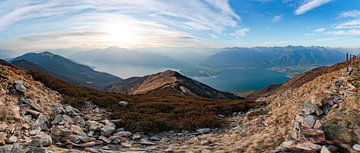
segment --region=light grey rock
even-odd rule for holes
[[[90,131],[94,131],[102,128],[104,125],[98,122],[94,121],[86,121],[86,125],[87,125]]]
[[[98,139],[103,141],[108,144],[111,143],[111,140],[104,136],[100,136]]]
[[[29,147],[29,149],[27,153],[49,153],[48,149],[43,147]]]
[[[110,121],[109,120],[105,120],[105,127],[104,125],[101,129],[101,134],[105,136],[109,136],[115,131],[116,127],[116,125]]]
[[[160,141],[161,139],[160,138],[156,136],[154,136],[150,137],[150,140],[153,141]]]
[[[126,101],[120,101],[119,104],[120,105],[124,107],[128,106],[129,103]]]
[[[113,136],[124,137],[129,137],[133,134],[129,131],[121,131],[119,132],[118,132],[112,135],[115,135]]]
[[[86,124],[84,120],[84,119],[81,118],[81,116],[75,116],[73,119],[73,120],[75,123],[76,124],[82,127],[84,127]]]
[[[157,144],[145,138],[144,138],[140,140],[140,144],[145,145],[153,145]]]
[[[326,146],[322,146],[322,148],[320,152],[321,153],[331,153],[331,152]]]
[[[165,143],[171,142],[171,139],[169,138],[162,138],[160,141],[160,142]]]
[[[81,153],[81,151],[72,149],[66,152],[67,153]]]
[[[54,119],[51,123],[53,125],[59,124],[62,120],[62,115],[58,114],[59,115],[56,115]]]
[[[308,115],[304,116],[303,126],[310,128],[313,128],[315,123],[316,123],[317,119],[317,117],[313,115]]]
[[[29,134],[33,136],[37,135],[41,132],[41,128],[40,127],[36,127],[36,128],[30,130],[29,133]]]
[[[16,90],[21,93],[25,93],[26,92],[26,88],[21,81],[15,81],[15,85],[14,85]]]
[[[121,146],[128,148],[131,148],[132,146],[132,144],[128,142],[123,142],[122,141]]]
[[[210,143],[210,141],[208,140],[203,140],[199,143],[202,145],[209,145]]]
[[[65,114],[62,115],[63,120],[61,120],[65,123],[73,124],[74,122],[72,118]]]
[[[63,138],[65,141],[68,141],[76,143],[80,143],[80,136],[79,135],[71,134],[72,135],[68,135]]]
[[[36,147],[47,147],[51,145],[52,145],[52,137],[49,135],[45,133],[41,133],[35,137],[34,138],[33,142],[31,142],[31,146]]]
[[[94,141],[89,141],[91,142],[87,142],[82,144],[76,145],[79,147],[84,147],[84,148],[88,147],[92,147],[96,145],[96,142]]]
[[[31,128],[34,129],[38,128],[39,126],[41,130],[48,131],[49,129],[46,122],[47,122],[47,119],[45,115],[41,114],[40,114],[37,119],[33,124]]]
[[[313,114],[317,116],[319,116],[323,114],[323,111],[315,104],[309,103],[305,103],[303,104],[302,104],[300,108],[301,108],[301,110],[304,114],[305,115],[309,115]]]
[[[170,146],[165,150],[163,150],[167,153],[174,153],[174,148],[173,150],[172,146]]]
[[[64,137],[72,134],[72,131],[69,130],[62,126],[53,126],[50,131],[52,136],[59,138],[60,137]]]
[[[21,102],[21,103],[29,105],[31,108],[37,111],[41,112],[41,107],[35,103],[30,99],[23,97],[22,96],[20,100]]]
[[[211,129],[209,128],[200,128],[202,129],[198,129],[197,132],[201,134],[206,134],[211,132]]]
[[[141,134],[134,134],[132,138],[133,140],[137,140],[141,138],[142,137]]]
[[[86,134],[81,127],[80,127],[76,125],[71,125],[70,130],[74,133],[81,136],[86,136]]]
[[[55,114],[60,114],[65,113],[65,110],[62,106],[58,105],[53,107],[53,112],[54,110]]]
[[[360,151],[360,144],[355,144],[354,146],[353,144],[353,149],[357,151]]]

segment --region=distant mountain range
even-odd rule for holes
[[[275,67],[300,66],[304,67],[307,66],[315,66],[328,65],[336,63],[344,60],[346,53],[343,51],[321,47],[313,47],[291,46],[285,47],[266,47],[244,48],[224,48],[222,52],[216,54],[211,56],[204,61],[203,64],[210,67],[220,68],[239,67],[260,67],[264,68]]]
[[[145,94],[151,92],[156,92],[159,90],[166,90],[170,93],[179,93],[183,95],[197,97],[213,99],[239,99],[241,98],[232,94],[224,92],[219,91],[208,86],[202,83],[189,78],[184,76],[177,72],[169,70],[155,74],[142,77],[136,77],[127,79],[120,83],[111,86],[106,90],[110,91],[131,94]]]
[[[154,68],[161,68],[174,69],[178,70],[187,75],[192,76],[204,76],[204,74],[200,73],[201,67],[194,64],[189,64],[170,57],[155,53],[150,52],[133,50],[115,47],[111,47],[104,49],[98,49],[87,51],[83,51],[76,53],[72,55],[68,55],[67,57],[73,60],[78,62],[85,63],[96,66],[98,64],[110,64],[115,66],[118,65],[120,66],[125,65],[145,67]]]
[[[63,57],[49,52],[44,52],[42,53],[28,53],[13,59],[11,62],[15,65],[24,69],[31,70],[44,71],[58,78],[71,83],[74,84],[90,87],[100,89],[102,89],[113,84],[118,83],[122,81],[122,79],[113,75],[107,73],[101,72],[96,71],[89,67],[84,65],[79,64]]]
[[[168,70],[168,71],[142,77],[137,77],[124,80],[118,77],[105,73],[96,71],[87,66],[79,64],[63,57],[49,52],[44,52],[40,53],[29,53],[13,59],[11,63],[16,66],[23,69],[47,73],[57,78],[75,85],[85,86],[107,91],[124,93],[129,94],[143,94],[151,92],[156,92],[159,90],[167,90],[168,93],[177,93],[183,95],[202,98],[217,99],[239,99],[241,98],[232,94],[219,91],[199,82],[186,77],[177,72]]]

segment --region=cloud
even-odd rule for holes
[[[349,11],[345,11],[340,14],[339,15],[340,18],[350,18],[348,17],[355,18],[360,17],[360,10],[353,10]]]
[[[273,17],[272,20],[274,22],[278,22],[282,20],[283,16],[281,15],[277,15]]]
[[[332,0],[312,0],[302,5],[295,10],[295,15],[300,15],[306,13],[306,12],[318,7],[327,3],[331,1]]]
[[[241,28],[237,30],[236,29],[235,33],[231,34],[237,38],[240,38],[245,36],[248,31],[249,33],[250,29],[248,28]]]
[[[34,11],[47,7],[47,5],[32,5],[30,6],[22,7],[12,10],[12,11],[1,16],[0,17],[0,31],[4,30],[6,27],[12,24],[22,20],[25,19],[27,14]]]
[[[320,33],[325,31],[327,29],[323,28],[317,28],[319,29],[315,29],[314,31]]]
[[[2,41],[1,45],[14,48],[18,48],[20,43],[32,47],[29,43],[50,47],[57,46],[66,43],[66,45],[75,45],[74,42],[84,45],[91,43],[101,46],[125,45],[126,47],[139,46],[155,46],[160,47],[186,45],[187,46],[197,45],[206,46],[204,44],[213,45],[213,42],[208,42],[210,32],[215,35],[222,34],[230,34],[228,29],[238,29],[242,18],[234,12],[227,0],[189,0],[159,1],[139,0],[133,1],[111,0],[107,1],[99,0],[89,0],[83,1],[64,0],[60,1],[47,1],[42,3],[35,1],[26,1],[16,2],[8,1],[4,4],[0,3],[0,30],[8,32],[6,33],[0,33],[0,38],[6,36],[6,40],[11,43],[6,44],[6,41]],[[117,38],[121,43],[109,39],[112,32],[106,31],[104,27],[110,28],[115,33],[123,32],[128,34],[134,42],[125,43],[125,38]],[[11,29],[13,33],[15,30],[17,35],[12,35],[7,29]],[[85,38],[81,41],[76,39],[76,37]],[[114,24],[119,27],[108,27]],[[51,39],[55,41],[49,41],[45,39]],[[129,35],[134,33],[134,37]]]

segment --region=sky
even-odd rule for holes
[[[0,49],[19,51],[28,51],[76,47],[93,48],[103,48],[114,46],[125,48],[186,47],[212,48],[231,47],[278,46],[294,45],[336,47],[360,48],[360,0],[75,0],[0,0]]]

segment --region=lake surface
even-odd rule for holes
[[[245,91],[252,90],[258,90],[263,88],[271,84],[277,84],[282,83],[290,79],[286,74],[281,73],[265,69],[234,69],[230,70],[226,70],[220,74],[215,77],[191,77],[214,88],[222,91],[235,92]],[[149,67],[126,65],[118,65],[99,63],[92,63],[88,65],[93,65],[96,70],[110,73],[125,79],[130,77],[139,76],[143,76],[160,72],[170,69],[165,67]],[[177,71],[179,70],[171,69]]]
[[[273,84],[279,84],[284,82],[290,79],[286,74],[281,73],[265,69],[237,69],[235,70],[227,70],[215,77],[194,77],[193,79],[197,80],[206,84],[214,88],[222,91],[235,92],[253,90],[258,90],[268,86],[268,85]]]

